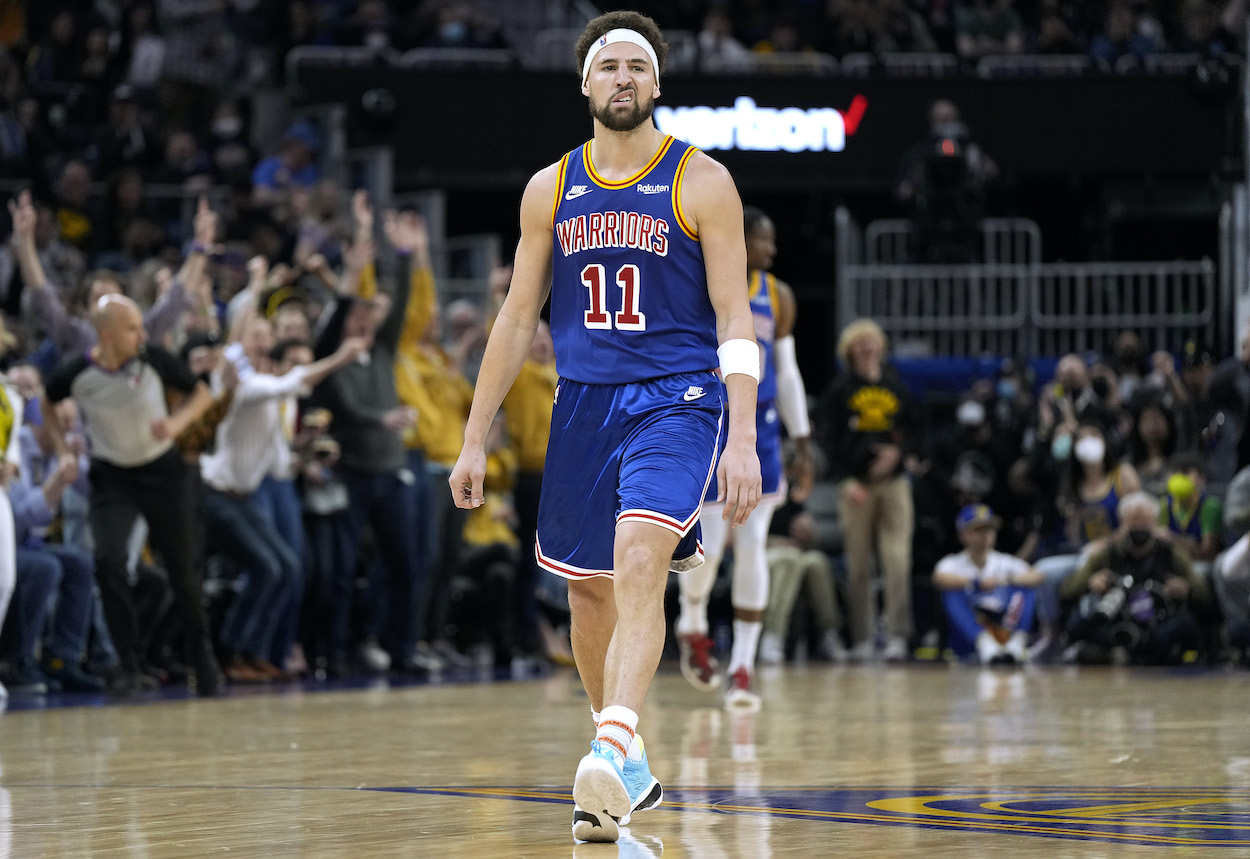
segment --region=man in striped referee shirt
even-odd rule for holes
[[[109,688],[119,694],[131,694],[151,682],[142,672],[135,607],[126,571],[127,541],[137,516],[143,514],[150,527],[150,542],[163,559],[186,638],[187,654],[195,668],[198,694],[205,697],[217,693],[219,679],[202,602],[202,574],[194,565],[197,530],[203,526],[196,513],[194,477],[172,440],[212,404],[212,393],[176,357],[159,347],[147,345],[141,311],[130,298],[110,294],[101,299],[90,315],[100,340],[86,352],[67,359],[48,380],[45,394],[52,405],[72,396],[83,418],[91,452],[89,520],[96,548],[96,574],[106,618],[122,664]],[[57,410],[49,407],[44,416],[55,437],[64,437]],[[171,415],[168,405],[167,391],[171,388],[188,395]]]

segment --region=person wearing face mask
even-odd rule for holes
[[[1109,374],[1111,369],[1103,367],[1098,369],[1087,367],[1085,360],[1078,354],[1069,354],[1062,357],[1056,366],[1053,382],[1043,388],[1038,401],[1037,426],[1039,438],[1050,440],[1058,427],[1064,424],[1094,418],[1106,420],[1107,410],[1105,401],[1109,400],[1113,386],[1107,378],[1095,383],[1096,377]]]
[[[1070,545],[1082,547],[1111,535],[1119,527],[1118,506],[1120,499],[1140,489],[1140,481],[1132,465],[1120,460],[1109,448],[1104,431],[1100,425],[1087,421],[1080,424],[1072,436],[1071,454],[1060,490],[1059,507],[1065,518],[1065,534]]]
[[[992,506],[997,506],[1005,489],[1005,477],[1012,464],[1019,455],[1019,449],[1007,433],[1000,432],[985,401],[989,398],[973,392],[962,400],[955,412],[956,426],[939,438],[934,445],[932,456],[932,468],[950,481],[956,474],[969,453],[978,453],[977,459],[990,466],[987,473],[989,484],[979,494]]]
[[[1199,649],[1205,636],[1201,620],[1211,599],[1205,580],[1194,571],[1192,561],[1184,550],[1166,540],[1157,523],[1160,507],[1158,500],[1143,491],[1127,494],[1118,506],[1119,530],[1060,585],[1060,597],[1075,607],[1066,623],[1070,644],[1064,660],[1094,665],[1107,662],[1162,665],[1178,661],[1185,651]]]
[[[1139,335],[1134,330],[1124,330],[1117,335],[1113,348],[1113,366],[1119,375],[1118,394],[1121,402],[1128,402],[1145,380],[1145,351]]]
[[[992,419],[999,432],[1016,451],[1030,452],[1036,443],[1036,403],[1032,386],[1031,373],[1027,366],[1014,360],[1004,361],[994,388],[995,399],[992,408]]]
[[[1140,489],[1139,480],[1131,465],[1119,462],[1118,458],[1109,452],[1105,434],[1100,425],[1091,421],[1082,421],[1070,430],[1065,425],[1055,430],[1050,452],[1053,462],[1049,472],[1058,476],[1054,509],[1057,516],[1052,520],[1060,531],[1052,536],[1052,554],[1038,560],[1037,568],[1047,580],[1038,592],[1038,611],[1042,622],[1044,647],[1056,644],[1060,614],[1058,584],[1065,579],[1119,527],[1118,509],[1121,498]]]
[[[243,116],[237,103],[233,101],[223,101],[216,107],[210,127],[210,135],[205,147],[210,161],[215,182],[226,183],[249,178],[251,170],[257,159],[257,154],[247,138]]]

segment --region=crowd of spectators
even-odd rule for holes
[[[0,536],[14,551],[0,560],[0,678],[15,692],[111,687],[122,694],[186,675],[206,694],[215,690],[218,663],[230,682],[266,683],[309,671],[333,677],[356,669],[429,673],[453,665],[568,658],[557,585],[533,565],[533,530],[555,374],[549,334],[543,329],[489,443],[487,504],[466,514],[450,505],[445,478],[458,452],[489,319],[508,287],[508,270],[493,272],[487,306],[439,301],[425,225],[414,212],[375,213],[368,199],[321,176],[322,134],[309,122],[288,124],[272,151],[257,151],[250,128],[255,87],[280,82],[284,52],[297,45],[499,46],[499,26],[472,3],[105,0],[92,4],[0,4],[0,176],[31,190],[10,195],[11,236],[0,252],[5,379],[0,389],[1,495]],[[1250,462],[1250,351],[1219,366],[1197,345],[1184,355],[1148,354],[1129,332],[1108,356],[1065,356],[1045,385],[1020,361],[969,389],[951,420],[925,421],[894,376],[880,331],[867,324],[843,336],[843,374],[825,398],[818,429],[848,423],[838,392],[877,391],[858,405],[899,413],[900,425],[878,438],[828,437],[830,509],[778,513],[773,557],[784,567],[765,631],[765,655],[782,659],[797,605],[813,614],[819,654],[902,659],[945,629],[930,573],[951,553],[1001,551],[1030,565],[1014,585],[1038,581],[1035,655],[1081,657],[1165,660],[1250,646],[1250,549],[1232,541],[1250,528],[1250,478],[1233,480]],[[701,41],[748,51],[953,51],[965,57],[1024,50],[1194,50],[1215,55],[1240,43],[1245,2],[832,3],[673,4],[661,20],[687,14]],[[1124,637],[1123,619],[1100,600],[1143,563],[1153,564],[1158,620],[1174,618],[1168,635]],[[175,511],[118,490],[155,461],[193,503]],[[154,369],[124,377],[151,411],[109,416],[100,378],[133,364]],[[113,449],[105,429],[112,420],[139,421],[135,448]],[[884,571],[885,622],[879,631],[872,575]],[[145,527],[176,512],[193,525]],[[852,538],[831,548],[825,524]],[[1139,527],[1151,502],[1159,525]]]
[[[826,394],[821,414],[842,535],[832,560],[844,556],[848,628],[843,633],[854,657],[906,658],[899,639],[983,661],[1054,660],[1167,664],[1190,658],[1244,660],[1247,564],[1250,471],[1245,416],[1250,405],[1250,337],[1243,341],[1243,353],[1220,362],[1193,342],[1182,355],[1146,350],[1136,332],[1122,332],[1107,355],[1064,355],[1044,382],[1026,362],[1007,361],[993,377],[976,380],[946,412],[914,403],[885,358],[886,340],[876,323],[861,320],[848,327],[839,346],[845,369]],[[886,606],[886,621],[878,627],[870,582],[874,549]],[[911,585],[899,586],[900,563]]]
[[[110,688],[124,694],[191,675],[204,695],[216,691],[216,663],[231,683],[265,683],[310,671],[333,678],[357,670],[427,673],[475,664],[514,668],[540,658],[568,659],[567,642],[550,631],[562,618],[558,593],[550,616],[538,612],[532,521],[556,378],[549,334],[543,330],[493,437],[485,506],[465,514],[446,503],[446,472],[462,441],[480,349],[492,309],[501,304],[511,276],[505,267],[492,276],[491,307],[440,307],[425,224],[414,211],[386,212],[378,221],[363,191],[352,195],[349,212],[339,212],[332,189],[322,186],[324,209],[308,203],[303,220],[275,221],[292,256],[269,258],[247,241],[230,239],[230,224],[201,199],[184,259],[176,272],[145,258],[129,273],[96,269],[67,284],[41,259],[40,230],[56,233],[27,191],[11,201],[10,273],[19,311],[8,317],[3,429],[14,464],[3,471],[18,526],[15,576],[0,592],[16,609],[7,613],[0,677],[14,693]],[[337,265],[315,252],[321,231],[336,237],[344,235]],[[105,611],[92,615],[92,569]],[[277,192],[271,207],[290,206],[294,191]],[[45,610],[59,587],[54,624]]]
[[[1098,0],[1089,3],[1058,0],[832,0],[826,3],[801,2],[779,3],[742,0],[738,2],[679,4],[650,10],[667,24],[696,31],[703,69],[713,71],[732,67],[759,53],[817,51],[841,58],[849,54],[879,54],[899,52],[949,53],[971,63],[986,55],[1037,54],[1087,54],[1110,65],[1126,54],[1138,56],[1171,51],[1217,56],[1242,50],[1247,3],[1241,0]]]

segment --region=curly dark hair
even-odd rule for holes
[[[601,36],[614,29],[622,28],[635,30],[650,42],[660,66],[656,71],[657,79],[664,66],[668,50],[668,46],[659,27],[653,19],[640,13],[632,11],[614,11],[599,16],[589,21],[575,45],[576,72],[581,75],[585,58],[590,48]]]

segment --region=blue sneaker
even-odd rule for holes
[[[634,740],[642,759],[636,762],[627,757],[622,771],[625,783],[630,795],[630,811],[619,821],[620,825],[628,825],[633,813],[655,807],[661,804],[663,796],[663,790],[660,783],[651,772],[645,747],[641,735],[636,735]]]
[[[615,757],[601,747],[598,741],[591,743],[591,752],[582,758],[577,769],[572,792],[575,803],[573,834],[576,840],[615,842],[619,836],[619,821],[631,813],[631,798],[622,770],[616,763]]]
[[[636,736],[634,742],[638,744],[641,760],[633,761],[627,757],[622,776],[630,798],[630,809],[620,820],[606,813],[595,814],[587,811],[579,805],[575,804],[572,832],[576,841],[605,842],[616,842],[619,838],[619,827],[629,823],[633,813],[661,805],[663,794],[662,785],[651,773],[645,747],[640,736]]]

